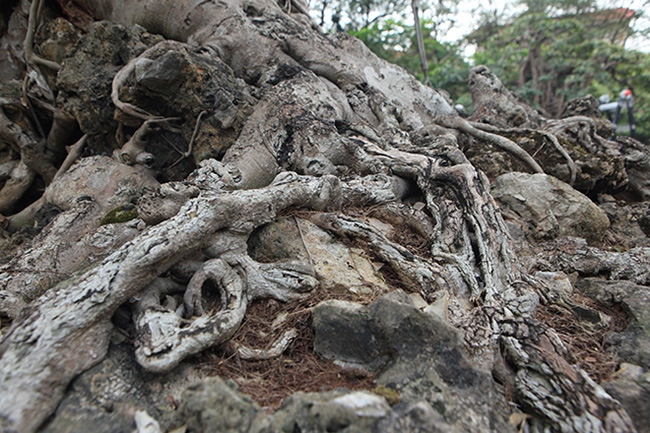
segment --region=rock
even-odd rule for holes
[[[557,299],[573,294],[573,286],[567,275],[563,272],[537,271],[534,276],[541,280],[549,290],[548,294],[554,299]]]
[[[118,207],[134,203],[148,190],[154,190],[160,185],[148,170],[141,166],[131,166],[123,164],[107,156],[95,156],[93,157],[83,158],[49,186],[44,195],[46,202],[54,205],[64,210],[70,209],[81,196],[89,197],[106,213]]]
[[[598,135],[606,138],[611,136],[613,132],[613,127],[612,122],[607,119],[599,109],[600,102],[591,94],[583,97],[575,98],[570,100],[564,105],[563,110],[559,117],[561,118],[565,118],[573,116],[586,116],[594,119],[596,126]]]
[[[506,419],[507,404],[498,394],[490,377],[485,373],[474,368],[464,353],[462,338],[457,330],[436,316],[421,311],[413,305],[410,297],[401,291],[397,290],[381,297],[368,306],[340,301],[324,301],[314,309],[313,320],[316,338],[315,343],[316,352],[339,363],[376,372],[378,384],[398,391],[403,402],[414,403],[424,401],[439,413],[446,424],[458,426],[468,423],[479,431],[491,428],[481,420],[492,419],[500,431],[511,431]]]
[[[320,281],[323,290],[347,290],[357,293],[369,293],[373,291],[388,292],[390,289],[373,264],[362,250],[355,248],[349,247],[336,240],[332,236],[309,221],[296,218],[286,218],[267,225],[263,227],[251,236],[248,242],[251,255],[254,259],[261,261],[269,261],[294,260],[299,258],[307,263],[312,262],[316,278]]]
[[[171,426],[186,426],[188,432],[223,433],[289,433],[298,432],[321,433],[331,432],[362,433],[375,432],[379,433],[452,432],[470,431],[475,426],[469,426],[465,429],[455,427],[445,422],[442,416],[425,401],[401,403],[391,408],[384,397],[367,391],[353,391],[339,390],[315,393],[297,392],[285,399],[281,408],[273,413],[266,413],[246,397],[238,393],[234,384],[225,382],[214,376],[191,386],[183,393],[181,406]]]
[[[186,151],[193,136],[192,163],[198,163],[208,158],[221,159],[228,148],[235,143],[245,122],[252,112],[252,107],[256,101],[248,85],[242,80],[235,77],[232,71],[219,57],[206,55],[190,50],[182,50],[161,48],[152,50],[148,59],[140,58],[136,64],[135,77],[135,85],[123,87],[123,100],[132,100],[139,106],[147,107],[148,112],[166,117],[179,119],[174,123],[183,125],[180,135],[164,133],[165,138],[170,141],[179,149]],[[160,160],[161,168],[173,164],[179,157],[178,153],[172,152],[168,143],[164,140],[150,140],[147,150],[158,158],[165,157],[169,160]],[[175,180],[179,180],[185,177],[188,173],[176,175]],[[198,121],[198,128],[194,136],[194,130]],[[199,114],[204,113],[199,121]]]
[[[248,397],[236,392],[236,385],[231,382],[227,383],[217,377],[211,377],[188,387],[183,393],[181,397],[180,415],[190,432],[219,433],[242,433],[249,432],[257,416],[264,417],[263,413],[257,404]]]
[[[117,248],[137,235],[136,220],[117,224],[100,225],[103,219],[121,207],[132,208],[132,204],[148,189],[155,189],[159,183],[142,167],[124,165],[106,156],[95,156],[82,159],[49,185],[44,194],[45,204],[49,207],[53,206],[64,211],[55,215],[31,243],[23,246],[22,252],[0,268],[0,311],[14,318],[26,304],[44,293],[60,281],[110,254]]]
[[[112,133],[117,125],[113,120],[113,113],[115,109],[110,96],[113,77],[127,62],[150,46],[162,40],[162,38],[148,33],[140,26],[129,27],[103,21],[91,24],[88,34],[84,36],[71,55],[66,58],[57,77],[57,86],[60,90],[58,102],[63,104],[63,109],[73,114],[78,121],[82,131],[90,135],[101,135]]]
[[[616,201],[613,197],[610,199],[601,195],[600,199],[604,202],[598,206],[606,213],[611,225],[606,237],[607,243],[621,249],[629,249],[637,247],[650,247],[650,201],[628,204],[628,203]]]
[[[66,57],[70,55],[74,48],[75,44],[79,41],[81,32],[70,22],[62,18],[57,18],[48,22],[39,33],[45,40],[39,44],[39,54],[45,58],[54,61],[58,63],[62,63]]]
[[[170,419],[176,412],[174,404],[180,399],[183,389],[198,379],[196,371],[186,365],[182,365],[178,371],[165,375],[144,374],[132,355],[132,347],[127,344],[111,344],[106,358],[99,364],[77,377],[73,382],[56,412],[41,431],[45,433],[73,433],[85,431],[100,433],[121,433],[134,431],[134,420],[138,411],[145,412],[153,419],[160,423],[164,432]]]
[[[650,307],[650,287],[628,281],[607,281],[597,278],[586,278],[578,281],[576,287],[587,296],[605,305],[620,304],[629,315],[630,321],[627,328],[621,333],[610,337],[608,341],[623,360],[637,364],[646,369],[650,369]]]
[[[638,199],[646,201],[650,199],[650,150],[647,145],[629,137],[621,137],[616,139],[621,146],[621,152],[624,158],[626,171],[628,175],[628,188]]]
[[[379,345],[374,337],[371,327],[371,318],[368,309],[356,303],[334,300],[322,302],[315,308],[313,319],[316,336],[315,345],[315,350],[318,354],[327,358],[335,359],[335,363],[352,368],[359,368],[374,371],[389,361],[391,355]],[[343,335],[346,338],[338,338]]]
[[[298,392],[286,399],[281,409],[275,413],[268,429],[264,430],[270,432],[328,432],[332,431],[359,432],[372,431],[378,419],[386,416],[391,410],[384,398],[366,391],[357,391],[349,393],[341,391],[332,391],[321,393],[306,393]]]
[[[603,383],[603,388],[615,398],[621,402],[634,423],[638,433],[650,433],[650,423],[648,423],[648,414],[650,411],[650,372],[638,366],[631,364],[623,363],[617,373],[617,377],[614,381]]]
[[[492,184],[491,193],[501,207],[513,213],[526,222],[525,229],[529,235],[536,239],[551,239],[560,236],[571,236],[582,237],[591,242],[601,240],[610,224],[605,213],[588,198],[565,183],[553,177],[542,174],[508,173],[497,178]]]
[[[169,96],[177,92],[185,79],[183,71],[190,66],[188,61],[179,52],[170,51],[155,60],[150,62],[147,68],[138,76],[136,76],[137,84],[143,86],[152,91]]]
[[[470,119],[500,127],[535,126],[541,122],[541,117],[536,110],[505,87],[499,78],[486,66],[481,65],[473,68],[470,72],[469,85],[474,107]]]

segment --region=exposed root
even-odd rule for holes
[[[162,116],[155,116],[143,109],[132,104],[121,101],[119,97],[121,88],[125,85],[130,75],[135,69],[136,65],[141,59],[146,57],[157,50],[164,48],[182,48],[186,45],[175,41],[165,40],[144,51],[144,52],[127,63],[114,77],[112,83],[111,99],[116,108],[133,117],[147,121],[150,120],[160,120]]]
[[[344,237],[350,237],[359,238],[366,242],[368,247],[376,254],[379,259],[389,264],[392,270],[397,273],[402,283],[402,287],[408,287],[408,291],[420,293],[426,299],[435,299],[435,293],[441,289],[449,289],[455,285],[451,276],[442,267],[414,255],[406,248],[391,241],[372,227],[358,219],[332,213],[325,214],[319,213],[311,215],[310,220],[323,229]]]
[[[35,173],[27,167],[27,165],[21,160],[12,170],[9,178],[5,183],[3,187],[0,191],[0,213],[5,214],[11,214],[16,203],[19,201],[30,186],[35,177]]]
[[[59,168],[54,177],[54,179],[59,177],[66,172],[83,153],[83,149],[89,135],[85,134],[75,143],[68,148],[68,155]]]
[[[143,123],[136,131],[130,139],[123,145],[121,149],[115,151],[114,156],[121,162],[128,165],[132,165],[139,164],[148,167],[152,165],[155,159],[154,155],[145,151],[146,141],[146,136],[153,130],[154,125],[178,119],[176,118],[150,118]]]
[[[267,360],[279,357],[282,353],[286,351],[289,346],[295,339],[298,335],[298,331],[293,328],[286,331],[267,349],[255,349],[233,343],[232,346],[235,350],[236,354],[239,358],[252,361]]]
[[[496,134],[525,134],[530,135],[539,134],[551,143],[553,146],[562,156],[567,162],[569,170],[569,184],[573,185],[575,182],[577,174],[577,168],[574,161],[563,146],[559,142],[557,138],[554,134],[540,130],[523,129],[519,128],[505,129],[501,129],[488,124],[477,122],[468,122],[477,129]]]
[[[56,62],[45,59],[37,55],[33,51],[33,44],[34,38],[44,3],[44,0],[32,0],[28,21],[28,25],[25,39],[23,43],[24,55],[26,63],[33,67],[40,65],[44,66],[56,71],[60,70],[61,66]]]
[[[483,140],[497,146],[502,149],[508,152],[528,165],[534,173],[545,173],[540,165],[536,162],[532,156],[515,143],[507,138],[478,129],[474,125],[458,116],[442,116],[436,120],[440,126],[456,129],[466,133],[478,139]]]
[[[189,157],[192,153],[193,147],[199,128],[202,117],[208,112],[204,110],[200,112],[197,118],[196,122],[188,147],[187,151],[181,153],[181,157],[176,161],[170,165],[170,168],[175,166],[182,160]]]

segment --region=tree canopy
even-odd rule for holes
[[[642,17],[643,11],[630,9],[614,4],[603,6],[592,0],[550,0],[540,1],[520,0],[511,4],[519,11],[509,17],[505,12],[485,6],[476,10],[477,23],[475,29],[461,40],[449,41],[443,34],[457,20],[458,1],[442,2],[421,1],[424,19],[420,22],[425,36],[424,44],[429,66],[429,81],[432,86],[448,91],[453,100],[472,110],[466,82],[471,64],[484,64],[496,73],[506,85],[549,117],[557,117],[568,100],[590,94],[597,98],[606,93],[614,101],[625,88],[632,91],[638,136],[646,143],[650,135],[650,101],[648,74],[650,54],[625,47],[625,42],[632,37],[645,37],[645,29],[632,25]],[[375,54],[405,68],[424,81],[419,64],[415,34],[408,2],[390,1],[369,2],[320,2],[335,11],[336,23],[330,23],[330,29],[344,29],[362,40]],[[475,46],[475,51],[471,56],[464,53],[466,46]]]

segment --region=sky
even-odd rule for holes
[[[460,0],[459,7],[459,11],[455,18],[456,22],[455,26],[451,28],[444,39],[445,41],[450,42],[456,41],[468,34],[477,26],[476,11],[480,6],[487,7],[501,11],[505,10],[509,13],[514,13],[522,10],[512,6],[513,0],[490,0],[486,1],[470,0]],[[645,11],[650,5],[648,0],[601,0],[596,3],[602,8],[613,7],[622,7],[639,11]],[[634,49],[646,52],[650,52],[650,40],[646,37],[640,37],[628,41],[627,48]],[[647,13],[635,23],[637,28],[650,28],[650,18]]]

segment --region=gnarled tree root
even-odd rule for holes
[[[227,253],[218,258],[206,260],[194,274],[185,290],[183,311],[165,310],[159,303],[151,302],[152,297],[141,300],[136,325],[138,336],[136,343],[136,357],[139,363],[148,370],[159,372],[169,371],[184,359],[205,349],[228,341],[238,329],[244,317],[248,304],[256,298],[271,297],[280,300],[290,299],[316,287],[317,281],[311,276],[289,269],[281,264],[275,265],[256,263],[246,255],[241,253]],[[219,307],[210,307],[217,310],[203,312],[202,303],[202,292],[208,290],[203,287],[208,280],[219,290]],[[179,313],[184,313],[189,319],[183,319]],[[161,293],[160,289],[154,288],[154,293]]]
[[[544,420],[541,424],[538,418],[530,419],[534,431],[545,431],[551,425],[555,431],[566,432],[598,432],[602,431],[635,432],[635,427],[625,410],[583,371],[570,364],[571,355],[552,331],[530,318],[504,319],[498,319],[500,331],[500,342],[505,351],[507,360],[516,370],[514,386],[516,399],[524,405],[524,409],[539,416]]]
[[[577,172],[577,168],[575,163],[564,147],[560,143],[556,136],[552,133],[541,130],[537,130],[521,128],[516,128],[502,129],[486,124],[478,122],[470,122],[471,125],[480,130],[496,134],[525,134],[529,136],[538,134],[551,143],[558,153],[567,161],[567,165],[569,169],[569,177],[568,182],[571,186],[575,183]]]
[[[84,274],[62,282],[33,303],[13,324],[0,346],[0,375],[4,378],[0,385],[0,430],[32,432],[52,413],[70,380],[78,374],[103,358],[108,342],[111,315],[123,303],[146,287],[157,276],[198,249],[205,247],[224,231],[232,230],[244,234],[249,233],[258,226],[273,221],[278,212],[291,206],[304,206],[322,210],[338,203],[340,192],[339,180],[331,176],[315,178],[284,175],[284,180],[259,190],[242,191],[190,200],[176,216],[148,230],[133,241],[129,242]]]
[[[542,167],[536,162],[534,158],[514,142],[504,137],[478,129],[469,122],[458,116],[442,116],[436,121],[440,126],[455,129],[466,133],[478,139],[491,143],[508,152],[528,165],[534,173],[544,173]]]

